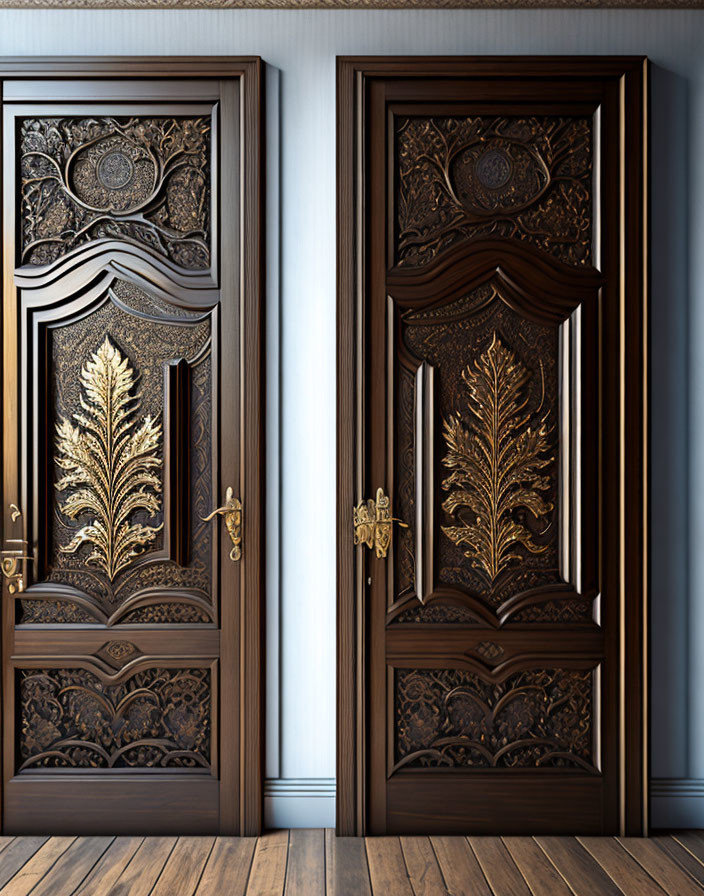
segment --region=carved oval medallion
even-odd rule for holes
[[[72,191],[79,201],[90,208],[98,211],[127,214],[144,205],[152,196],[157,186],[158,172],[157,164],[145,146],[136,143],[118,132],[81,147],[69,164],[69,183]]]
[[[507,184],[512,174],[512,167],[510,159],[503,150],[490,150],[485,152],[479,157],[476,167],[477,176],[482,185],[489,189],[499,189]]]
[[[550,179],[547,167],[541,158],[524,144],[509,139],[496,139],[467,146],[454,157],[450,167],[450,178],[456,197],[470,213],[477,215],[493,215],[515,211],[528,205],[540,196],[548,186]]]
[[[124,188],[132,181],[135,171],[134,165],[129,157],[122,151],[116,150],[108,152],[100,158],[96,168],[97,177],[101,185],[108,190],[119,190]]]

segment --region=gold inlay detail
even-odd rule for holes
[[[163,524],[155,526],[133,521],[135,512],[152,517],[160,511],[162,485],[158,472],[163,464],[158,452],[161,435],[161,424],[149,414],[138,420],[141,397],[133,392],[138,380],[128,362],[107,336],[99,349],[82,368],[80,405],[82,410],[72,415],[76,425],[64,417],[56,426],[57,464],[65,473],[56,483],[57,492],[67,494],[58,509],[71,520],[90,513],[91,520],[79,529],[68,544],[59,548],[64,553],[74,553],[84,543],[92,544],[93,550],[86,562],[100,568],[112,580],[155,539]]]
[[[467,391],[467,406],[472,418],[469,428],[459,411],[443,422],[447,452],[442,463],[453,472],[443,481],[443,488],[449,493],[441,506],[456,520],[456,525],[441,527],[446,536],[457,545],[466,545],[465,556],[493,582],[511,563],[522,559],[514,546],[519,545],[534,554],[544,553],[549,545],[536,543],[533,532],[519,518],[519,511],[528,511],[538,523],[546,523],[554,505],[542,496],[552,485],[546,471],[555,459],[550,452],[551,430],[548,424],[549,412],[537,411],[538,423],[532,426],[531,420],[535,415],[527,410],[528,396],[525,388],[531,373],[501,341],[495,331],[490,347],[461,373]]]

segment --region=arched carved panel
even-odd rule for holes
[[[396,589],[388,620],[394,623],[497,624],[506,621],[592,623],[591,597],[579,595],[574,556],[581,550],[570,534],[572,522],[592,500],[571,477],[582,450],[575,437],[580,410],[572,394],[575,343],[580,324],[565,306],[562,319],[552,306],[542,320],[538,302],[525,295],[518,306],[502,277],[493,277],[445,301],[407,304],[395,300],[392,305],[397,353],[394,452],[403,461],[394,465],[396,513],[409,527],[396,531]],[[434,527],[418,522],[419,494],[436,521]],[[418,454],[434,459],[419,477]],[[418,554],[424,555],[425,580],[419,580]]]
[[[42,623],[100,621],[155,623],[210,623],[215,617],[212,594],[213,529],[203,520],[213,505],[212,470],[213,393],[211,344],[213,337],[212,314],[182,308],[119,277],[81,314],[55,320],[44,328],[43,350],[51,389],[47,441],[54,448],[45,483],[38,481],[50,508],[43,573],[21,600],[20,622]],[[171,395],[170,371],[179,358],[185,365],[179,396]],[[184,556],[174,555],[175,528],[192,533]],[[154,597],[131,607],[132,598],[151,591]],[[179,465],[183,472],[177,481],[169,473]],[[169,592],[179,595],[180,601],[163,602]],[[183,501],[176,501],[177,489],[183,493]]]

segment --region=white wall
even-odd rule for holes
[[[704,825],[704,642],[704,499],[704,457],[697,448],[704,438],[704,302],[704,13],[653,11],[162,11],[1,11],[0,53],[4,55],[63,54],[260,54],[269,65],[268,149],[269,181],[268,209],[269,495],[269,692],[267,768],[269,821],[278,824],[332,824],[335,720],[335,492],[335,54],[648,54],[654,63],[652,116],[653,206],[652,298],[653,504],[652,644],[654,823]]]

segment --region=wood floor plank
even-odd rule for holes
[[[429,838],[425,836],[400,837],[402,850],[407,870],[415,896],[447,896],[448,891],[432,845]]]
[[[621,891],[596,861],[576,839],[567,837],[540,837],[535,840],[577,896],[621,896]]]
[[[467,837],[468,841],[493,892],[498,896],[531,896],[530,890],[503,842],[499,837]]]
[[[403,856],[400,842],[398,837],[371,837],[365,839],[366,850],[373,893],[382,896],[414,896]]]
[[[34,887],[50,870],[65,851],[69,848],[76,838],[70,835],[69,837],[51,837],[41,846],[0,891],[0,896],[27,896]],[[0,868],[2,865],[2,855],[0,851]]]
[[[137,837],[117,837],[76,890],[74,896],[102,896],[118,879],[135,855],[145,838],[137,835]]]
[[[252,861],[257,841],[256,837],[241,838],[217,837],[196,892],[196,896],[220,896],[225,893],[229,896],[245,896]]]
[[[289,841],[289,834],[287,830],[271,832],[263,835],[259,838],[255,851],[247,891],[248,896],[282,896],[285,884]]]
[[[693,831],[684,833],[674,836],[657,836],[653,838],[657,845],[664,850],[700,884],[704,885],[704,864],[702,864],[701,836],[700,832]]]
[[[672,838],[679,842],[685,848],[701,863],[704,863],[704,832],[696,830],[687,830],[689,831],[676,832],[672,834]],[[658,841],[665,838],[655,837]]]
[[[44,876],[32,891],[32,896],[57,896],[57,894],[72,894],[77,887],[81,884],[112,843],[115,838],[103,836],[77,837],[57,861],[49,873]]]
[[[543,851],[531,837],[502,837],[503,841],[534,896],[572,896],[572,891]]]
[[[364,839],[357,837],[336,837],[334,829],[326,829],[325,837],[326,896],[372,896]]]
[[[16,837],[8,835],[9,836],[0,836],[0,853],[11,844]]]
[[[177,837],[146,837],[130,862],[105,896],[148,896],[166,863],[177,841]]]
[[[32,837],[18,837],[13,839],[0,854],[0,887],[4,887],[35,853],[41,848],[48,838],[43,836],[36,836]]]
[[[591,854],[626,896],[664,896],[664,891],[648,874],[636,860],[626,852],[616,839],[609,837],[579,837],[579,841]]]
[[[465,837],[453,836],[434,836],[430,838],[448,890],[454,896],[492,896],[491,891],[481,868]]]
[[[325,852],[324,831],[320,829],[292,829],[289,835],[289,852],[285,888],[285,896],[325,896]]]
[[[651,840],[640,838],[619,838],[619,842],[661,886],[668,893],[675,893],[679,896],[701,896],[704,890],[668,853]]]
[[[209,857],[215,841],[215,837],[179,837],[152,891],[152,896],[172,896],[176,893],[180,896],[193,896],[199,883],[202,872]]]

